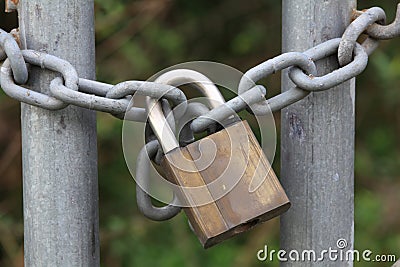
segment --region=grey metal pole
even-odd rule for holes
[[[23,159],[24,232],[25,266],[99,266],[98,206],[97,155],[96,122],[95,112],[71,106],[56,112],[21,104]],[[21,43],[24,47],[46,52],[69,61],[77,70],[80,77],[95,79],[94,26],[94,0],[20,0],[18,7]],[[29,87],[48,93],[50,80],[56,75],[33,67],[30,72]]]
[[[318,258],[320,252],[325,249],[338,249],[337,244],[338,239],[345,239],[348,244],[345,249],[352,249],[354,236],[354,124],[355,78],[330,90],[323,92],[313,93],[303,100],[281,111],[282,112],[281,175],[282,182],[292,203],[291,209],[281,217],[281,248],[287,251],[294,249],[301,251],[314,249]],[[349,23],[352,9],[356,7],[356,0],[335,1],[331,0],[283,0],[283,52],[292,51],[303,51],[317,44],[332,38],[341,36]],[[329,255],[325,255],[325,260],[321,262],[308,261],[304,262],[296,262],[288,261],[280,266],[353,266],[352,262],[334,261],[329,261]],[[337,56],[318,62],[319,75],[338,67]],[[285,71],[282,78],[282,91],[288,90],[292,85]]]

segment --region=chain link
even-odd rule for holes
[[[329,89],[357,76],[366,68],[368,61],[368,55],[360,44],[357,43],[354,50],[354,56],[353,61],[343,67],[337,69],[323,76],[317,77],[311,75],[307,75],[300,69],[296,67],[291,67],[289,70],[289,77],[296,85],[304,90],[311,91],[323,91]],[[305,52],[305,54],[317,61],[326,58],[335,54],[342,39],[338,38],[336,39],[332,39],[321,44]]]
[[[167,220],[177,215],[181,210],[181,208],[172,204],[162,207],[156,207],[151,203],[151,198],[146,191],[149,186],[149,179],[146,178],[150,176],[149,175],[150,159],[154,158],[160,146],[157,140],[154,140],[147,143],[141,150],[137,158],[136,166],[137,166],[135,175],[136,179],[136,197],[138,208],[144,216],[152,220],[159,221]],[[173,204],[176,200],[176,196],[174,194]]]
[[[372,53],[377,47],[378,42],[374,38],[368,37],[361,45],[356,42],[359,36],[367,29],[371,27],[377,27],[375,22],[385,23],[386,15],[382,9],[374,7],[367,10],[358,15],[346,30],[342,38],[331,39],[304,52],[292,54],[288,53],[280,55],[256,66],[246,72],[239,86],[239,93],[246,91],[249,87],[249,82],[255,82],[277,71],[285,68],[289,68],[289,77],[296,86],[284,92],[267,100],[263,100],[255,104],[248,102],[248,104],[256,115],[264,115],[271,111],[277,111],[294,103],[304,98],[312,91],[320,91],[327,90],[357,76],[365,70],[368,62],[368,55]],[[308,69],[307,62],[301,62],[302,58],[306,59],[309,58],[312,63],[331,56],[337,53],[343,67],[332,71],[332,72],[320,77],[315,77],[315,72]],[[215,119],[222,120],[227,118],[232,114],[228,112],[224,113],[225,107],[219,107],[200,117],[192,122],[192,128],[195,132],[203,130]],[[394,37],[398,36],[400,15],[400,3],[395,20],[391,25],[379,27],[380,31],[388,31],[390,35]],[[238,110],[242,107],[235,108],[231,106],[232,110]],[[229,106],[230,100],[224,105]],[[255,90],[252,91],[256,94]]]
[[[21,102],[44,108],[51,110],[57,110],[65,108],[68,104],[60,99],[37,91],[26,88],[16,84],[15,83],[12,77],[14,73],[13,67],[11,63],[11,58],[7,58],[2,66],[0,76],[0,82],[1,86],[7,95]],[[71,90],[78,91],[78,75],[74,67],[68,62],[57,57],[41,52],[30,50],[22,50],[22,57],[24,61],[30,64],[51,70],[61,74],[65,81],[65,85]]]
[[[378,40],[386,40],[395,38],[400,36],[400,2],[397,6],[396,16],[394,21],[391,24],[387,25],[373,24],[367,27],[366,31],[365,32],[368,36]],[[354,17],[356,18],[362,15],[365,12],[360,12],[358,11],[354,13]]]
[[[136,170],[135,174],[136,184],[136,199],[139,210],[148,218],[157,221],[167,220],[177,215],[182,209],[173,204],[177,201],[175,194],[172,203],[163,207],[156,207],[151,203],[151,198],[147,192],[149,188],[149,168],[150,164],[149,160],[152,160],[156,165],[160,166],[163,153],[157,139],[152,133],[147,138],[147,142],[140,151],[136,163]],[[185,115],[189,118],[201,116],[209,111],[208,107],[201,103],[197,102],[192,102],[187,104],[187,109]],[[179,141],[182,146],[192,143],[195,140],[193,132],[190,128],[190,124],[180,125],[176,128],[181,129]],[[167,119],[174,133],[176,132],[175,124],[173,120],[174,116],[166,116]],[[171,110],[169,107],[168,101],[162,101],[164,113],[167,115]]]
[[[9,60],[12,68],[15,81],[20,84],[25,84],[28,79],[28,71],[21,51],[17,43],[14,39],[12,35],[8,33],[1,29],[0,30],[0,60],[3,60],[6,56]]]

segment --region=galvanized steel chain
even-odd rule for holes
[[[68,62],[59,58],[42,52],[30,50],[20,50],[12,36],[2,30],[0,33],[0,43],[7,58],[1,68],[0,78],[1,86],[7,95],[19,101],[46,109],[51,110],[58,110],[64,108],[70,104],[89,109],[106,112],[123,119],[126,112],[126,119],[144,122],[146,119],[146,111],[142,108],[129,106],[130,100],[130,96],[136,93],[142,95],[158,98],[162,97],[169,100],[174,104],[185,104],[187,100],[183,92],[176,88],[171,86],[144,81],[127,81],[116,85],[112,85],[95,81],[79,78],[75,68]],[[62,77],[57,77],[50,82],[49,87],[50,94],[48,95],[28,87],[27,84],[24,88],[21,84],[25,84],[28,79],[28,72],[26,63],[59,73]]]
[[[59,110],[71,105],[109,113],[119,118],[133,121],[146,122],[148,113],[146,109],[134,106],[133,95],[138,94],[158,99],[164,98],[174,106],[180,105],[180,113],[173,114],[179,119],[186,111],[197,115],[191,124],[191,131],[197,133],[205,130],[216,121],[223,121],[238,112],[247,108],[257,115],[262,115],[282,109],[302,99],[312,92],[327,90],[355,77],[364,71],[368,62],[368,56],[377,48],[379,40],[385,40],[400,36],[400,4],[398,4],[395,21],[385,26],[386,16],[382,8],[374,7],[364,11],[354,11],[354,20],[348,27],[341,38],[332,39],[317,45],[304,52],[290,52],[279,55],[252,68],[245,73],[239,85],[238,91],[239,95],[223,104],[210,110],[199,103],[193,103],[187,104],[187,99],[184,93],[176,87],[156,82],[140,81],[127,81],[114,85],[86,79],[79,77],[74,67],[68,62],[62,59],[42,52],[30,50],[21,50],[13,35],[0,29],[0,60],[5,60],[1,67],[0,84],[5,93],[18,101],[50,110]],[[256,84],[259,80],[283,69],[287,69],[294,86],[288,90],[270,98],[266,99],[267,92],[265,88]],[[163,220],[171,218],[178,213],[180,209],[170,205],[164,208],[156,208],[152,206],[150,197],[141,189],[137,189],[138,204],[143,213],[155,220]],[[47,93],[40,92],[37,88],[31,88],[27,85],[29,70],[28,64],[55,72],[58,76],[51,81]],[[138,171],[138,179],[145,176],[148,168],[148,163],[143,162],[146,153],[155,159],[159,145],[156,141],[152,141],[147,144],[138,157],[140,167]],[[318,78],[315,62],[337,54],[339,68]],[[366,34],[367,38],[361,45],[357,41],[361,34]]]
[[[254,67],[246,72],[238,88],[239,95],[222,106],[213,109],[193,121],[191,129],[195,132],[204,131],[213,121],[228,118],[234,112],[240,111],[249,106],[256,115],[263,115],[271,110],[276,111],[296,102],[307,96],[310,92],[326,90],[357,76],[366,68],[369,56],[376,48],[379,40],[394,38],[400,35],[400,4],[398,4],[396,18],[392,24],[384,25],[386,18],[385,12],[380,8],[374,7],[367,10],[354,12],[354,21],[349,25],[341,38],[331,39],[304,52],[290,52],[277,56]],[[79,78],[73,66],[66,61],[54,56],[41,52],[30,50],[21,50],[11,34],[0,29],[0,60],[6,58],[1,70],[0,80],[1,86],[6,93],[19,101],[50,110],[56,110],[64,108],[69,105],[74,105],[86,108],[110,113],[118,118],[144,122],[147,114],[145,109],[129,105],[131,98],[134,93],[157,98],[166,98],[174,105],[187,102],[186,95],[180,90],[172,86],[152,82],[140,81],[129,81],[114,85]],[[295,86],[289,90],[266,100],[266,90],[261,86],[254,86],[254,83],[276,72],[288,68],[289,75]],[[54,79],[49,85],[49,94],[45,94],[25,85],[28,79],[28,69],[26,63],[57,72],[62,76]],[[317,77],[315,62],[336,54],[341,67],[321,77]],[[357,39],[363,32],[369,36],[361,45],[357,43]]]

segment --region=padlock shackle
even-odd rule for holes
[[[165,84],[177,87],[183,85],[192,83],[208,100],[211,109],[217,108],[217,107],[226,102],[224,98],[214,83],[206,76],[200,72],[188,69],[176,69],[164,73],[157,78],[156,82]]]
[[[185,69],[175,69],[167,72],[158,77],[155,82],[169,85],[177,87],[186,84],[191,83],[209,99],[209,103],[212,108],[215,108],[226,102],[219,90],[211,80],[201,73],[193,70]],[[151,126],[162,147],[165,154],[179,147],[179,143],[176,138],[171,128],[167,122],[163,112],[162,107],[158,100],[150,97],[146,97],[146,105],[148,112],[148,118]]]

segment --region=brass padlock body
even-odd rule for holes
[[[204,248],[210,247],[235,235],[245,231],[258,224],[264,222],[285,212],[290,206],[290,202],[251,129],[246,121],[240,121],[224,129],[205,138],[211,139],[217,146],[215,160],[207,168],[203,167],[204,163],[198,158],[202,158],[199,147],[203,139],[197,141],[184,147],[174,149],[165,155],[161,164],[168,180],[178,185],[188,187],[207,186],[200,196],[198,194],[182,191],[180,195],[181,201],[194,204],[210,199],[209,204],[183,208],[194,230]],[[240,173],[241,177],[235,186],[222,197],[214,201],[219,196],[222,190],[229,190],[230,186],[226,186],[223,182],[210,186],[210,184],[224,172],[228,162]],[[253,179],[257,181],[263,181],[254,191],[250,190],[250,185]],[[183,161],[185,166],[181,169]],[[207,150],[201,152],[207,154]],[[248,144],[243,146],[238,144]]]

